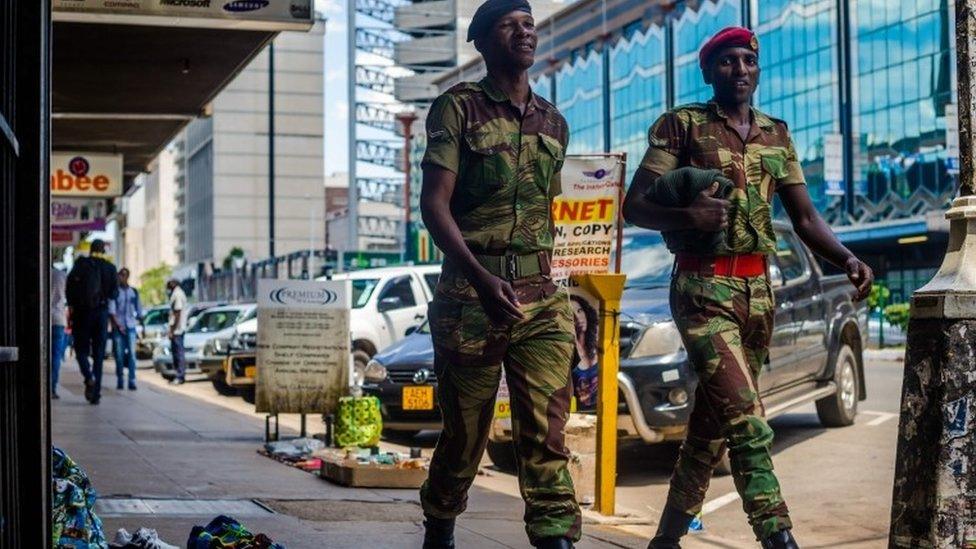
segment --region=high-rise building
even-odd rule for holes
[[[300,250],[321,249],[324,245],[324,160],[323,156],[324,104],[324,21],[318,21],[309,33],[283,32],[273,41],[273,47],[264,49],[212,102],[210,116],[193,121],[187,128],[174,154],[184,173],[177,175],[177,253],[180,264],[187,268],[202,262],[221,263],[233,248],[240,247],[249,260],[259,260]],[[273,155],[269,132],[273,107]],[[274,202],[273,225],[269,213],[271,195]],[[269,98],[269,86],[273,86],[273,105]]]
[[[173,267],[178,263],[176,225],[176,204],[173,199],[177,186],[178,167],[177,160],[182,140],[177,140],[163,150],[150,166],[148,173],[144,175],[142,189],[144,205],[144,222],[141,241],[142,255],[142,264],[145,269],[150,269],[164,264]],[[134,269],[131,274],[137,275]]]

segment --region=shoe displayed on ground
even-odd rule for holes
[[[113,542],[109,545],[110,549],[179,549],[178,546],[172,545],[165,542],[160,539],[156,530],[143,527],[133,534],[129,534],[124,528],[120,528],[117,532]]]
[[[535,545],[536,549],[573,549],[574,545],[570,539],[563,537],[550,537],[548,538],[543,538],[537,541]]]
[[[689,526],[694,517],[684,512],[667,505],[666,505],[663,511],[658,528],[654,537],[648,545],[648,549],[680,549],[679,540],[688,532]]]
[[[455,519],[442,519],[425,516],[424,524],[425,530],[423,549],[453,549],[455,546],[454,535]]]
[[[792,535],[790,529],[788,529],[779,531],[761,541],[761,547],[764,549],[799,549],[799,547]]]
[[[180,378],[175,378],[171,380],[170,380],[169,384],[172,385],[181,385],[185,383],[185,380]]]

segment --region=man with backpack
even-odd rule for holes
[[[115,267],[104,258],[105,250],[105,242],[97,239],[91,242],[89,257],[81,257],[75,263],[69,274],[66,287],[67,301],[70,308],[74,346],[80,369],[85,381],[85,398],[93,405],[99,403],[100,397],[102,372],[109,321],[109,301],[115,299],[118,293],[117,273]]]

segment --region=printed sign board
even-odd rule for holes
[[[256,411],[264,413],[332,413],[338,409],[339,398],[347,392],[351,363],[351,347],[349,323],[351,292],[349,281],[320,281],[259,279],[258,284],[258,316],[256,398]]]
[[[826,183],[826,195],[841,195],[845,194],[843,186],[844,178],[844,139],[842,134],[836,133],[832,133],[824,135],[824,179]]]
[[[52,152],[50,166],[50,181],[51,195],[57,197],[89,197],[110,198],[123,195],[123,155],[62,152]]]
[[[253,30],[306,30],[312,26],[312,0],[53,0],[54,21],[92,22],[170,26],[183,26],[213,28],[233,28]]]
[[[106,204],[104,200],[64,199],[55,197],[51,199],[51,222],[52,230],[61,231],[100,231],[105,229],[106,221]]]

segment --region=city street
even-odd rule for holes
[[[265,420],[240,398],[218,396],[208,381],[170,387],[153,370],[139,369],[140,390],[135,393],[114,391],[114,363],[107,361],[102,403],[96,408],[84,402],[74,360],[66,361],[62,399],[53,404],[53,441],[87,469],[100,496],[99,509],[110,537],[119,528],[153,527],[168,543],[183,544],[190,527],[225,512],[291,548],[363,546],[367,542],[380,547],[419,547],[422,538],[421,515],[415,490],[344,489],[259,455]],[[868,401],[862,402],[856,426],[827,430],[820,426],[812,404],[773,421],[776,432],[775,464],[796,524],[795,532],[804,547],[886,547],[902,368],[901,361],[870,360],[867,367]],[[676,447],[624,444],[620,450],[617,505],[618,517],[607,520],[587,510],[583,547],[643,547],[652,532],[665,497]],[[470,510],[459,523],[459,547],[526,547],[515,476],[495,470],[487,459],[472,491]],[[684,547],[755,547],[730,477],[714,479],[708,493],[703,532],[688,537]],[[385,442],[386,448],[405,450],[407,445],[433,446],[437,433],[425,432],[411,441]],[[295,436],[299,423],[297,416],[281,417],[284,435]],[[322,431],[309,417],[310,431]]]

